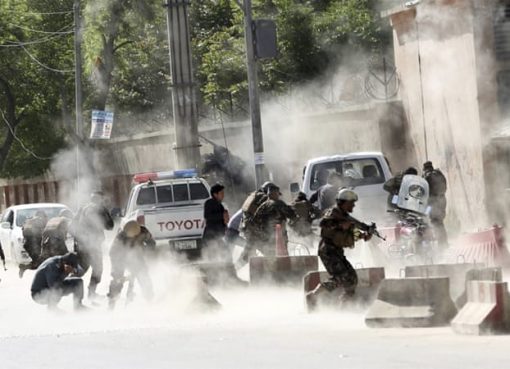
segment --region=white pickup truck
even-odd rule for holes
[[[193,170],[179,170],[170,172],[141,173],[134,176],[135,184],[131,191],[124,214],[121,225],[130,220],[136,220],[147,227],[156,241],[156,247],[161,250],[168,250],[186,253],[188,258],[193,259],[199,257],[201,253],[201,241],[205,225],[203,216],[204,202],[210,197],[208,184],[204,179],[197,177],[197,173]]]
[[[359,200],[356,205],[353,215],[361,220],[368,221],[383,221],[388,218],[386,212],[388,194],[383,188],[383,184],[392,177],[388,162],[381,152],[358,152],[352,153],[320,157],[308,160],[303,170],[303,181],[301,186],[297,183],[291,183],[291,192],[296,192],[300,190],[306,194],[308,198],[319,189],[319,187],[325,183],[321,183],[330,173],[335,172],[339,174],[342,178],[345,186],[354,190],[359,195]]]

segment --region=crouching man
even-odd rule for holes
[[[83,279],[72,275],[79,274],[78,256],[74,253],[66,253],[65,255],[51,257],[44,261],[37,269],[31,287],[31,294],[34,301],[43,305],[47,305],[49,309],[57,309],[57,306],[62,297],[71,294],[73,295],[74,305],[75,310],[87,309],[82,303],[83,295]]]
[[[153,295],[153,288],[151,279],[148,272],[148,268],[145,259],[146,253],[154,250],[155,242],[147,228],[139,225],[136,221],[128,221],[114,239],[110,250],[111,270],[112,280],[110,284],[108,296],[110,309],[114,309],[116,301],[121,293],[125,282],[129,281],[128,294],[128,301],[133,298],[134,279],[137,280],[144,296],[148,300],[152,299]],[[126,268],[130,275],[125,275]]]

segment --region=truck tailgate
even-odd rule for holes
[[[161,239],[192,238],[201,238],[205,225],[205,221],[203,217],[203,205],[199,204],[185,206],[158,208],[144,211],[145,219],[145,224],[156,240]]]

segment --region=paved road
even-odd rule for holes
[[[448,327],[428,329],[368,329],[363,322],[363,312],[305,314],[301,291],[269,289],[263,290],[212,291],[224,306],[220,312],[206,313],[189,309],[192,296],[189,280],[179,272],[165,268],[157,268],[156,301],[150,304],[140,301],[126,307],[122,305],[113,313],[100,306],[88,313],[74,314],[68,300],[61,304],[66,313],[62,315],[55,315],[31,301],[28,292],[32,273],[28,272],[21,281],[13,267],[6,273],[0,272],[0,361],[2,368],[71,368],[75,369],[110,368],[128,369],[133,368],[373,368],[381,369],[402,368],[463,368],[507,368],[510,364],[510,336],[471,337],[455,335]],[[105,292],[107,283],[103,283],[100,291]]]

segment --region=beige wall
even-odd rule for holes
[[[408,115],[410,126],[410,135],[420,167],[425,160],[430,160],[444,171],[449,181],[448,199],[449,203],[448,223],[456,225],[461,223],[462,229],[469,229],[486,225],[484,168],[482,152],[483,124],[480,117],[479,102],[481,92],[477,83],[478,68],[476,56],[481,52],[475,45],[472,12],[469,1],[458,0],[442,5],[431,2],[420,5],[415,9],[393,15],[391,19],[394,30],[395,61],[401,82],[400,95]]]

